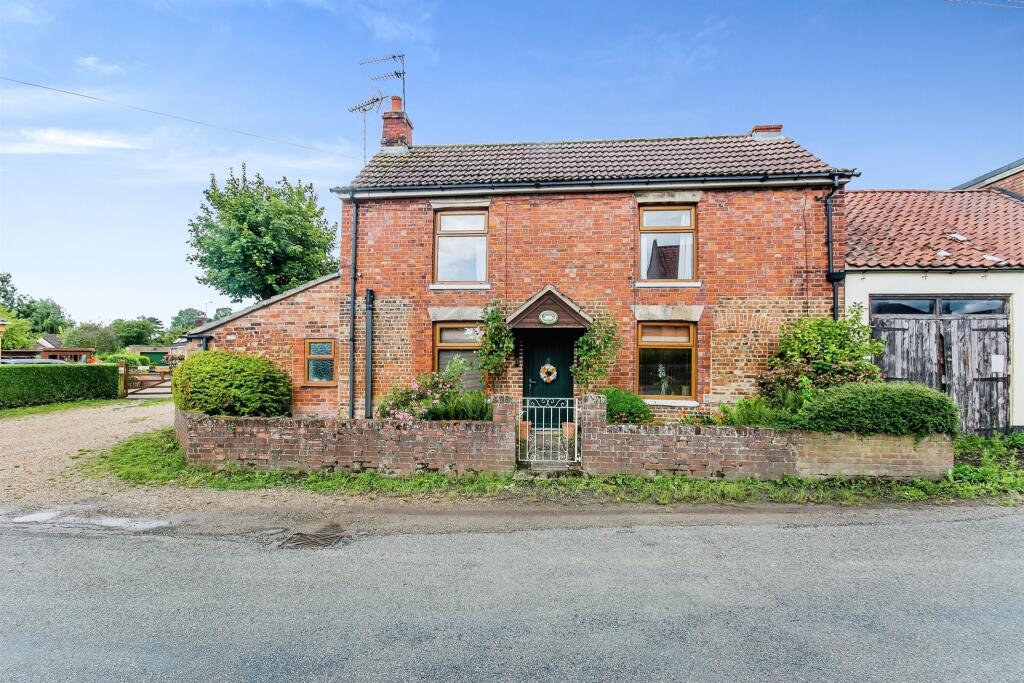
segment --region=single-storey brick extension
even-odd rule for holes
[[[783,134],[781,125],[755,126],[750,133],[724,136],[533,143],[414,145],[413,125],[395,97],[385,115],[381,149],[348,187],[333,188],[342,201],[341,270],[190,332],[190,347],[222,348],[264,355],[293,376],[295,415],[367,415],[390,389],[461,356],[472,357],[483,307],[494,298],[503,302],[516,340],[515,358],[497,386],[499,393],[530,397],[570,397],[579,392],[569,371],[574,341],[598,314],[612,316],[623,343],[609,384],[638,392],[664,416],[704,409],[754,393],[756,375],[776,345],[779,326],[800,316],[836,314],[841,309],[845,235],[844,186],[857,172],[829,165]]]

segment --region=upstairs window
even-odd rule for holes
[[[466,372],[463,376],[463,388],[467,390],[482,390],[483,386],[482,377],[476,352],[480,347],[482,332],[478,325],[473,323],[445,323],[435,325],[434,366],[435,371],[443,371],[454,359],[461,359],[465,361],[468,367]]]
[[[305,384],[332,384],[336,383],[335,370],[336,348],[334,340],[328,339],[305,339]]]
[[[435,283],[482,283],[486,281],[487,239],[487,212],[446,211],[437,213],[435,220]]]
[[[651,281],[663,280],[670,281],[686,281],[695,279],[696,265],[696,221],[693,207],[641,208],[640,245],[640,279]]]
[[[691,323],[640,323],[638,333],[638,394],[653,399],[691,399],[695,398],[696,374],[695,352],[696,338],[696,326]]]

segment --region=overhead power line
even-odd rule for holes
[[[87,94],[7,77],[0,76],[0,80],[6,81],[67,95],[88,99],[141,112],[173,119],[193,124],[236,134],[316,152],[331,154],[342,157],[358,160],[358,157],[341,154],[285,140],[262,135],[186,117],[175,114],[122,103]]]

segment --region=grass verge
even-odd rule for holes
[[[53,403],[31,406],[27,406],[0,410],[0,419],[14,418],[62,411],[81,408],[87,408],[111,405],[141,406],[170,401],[170,398],[130,400],[122,399],[94,399],[78,401]]]
[[[139,435],[91,458],[82,467],[91,473],[112,475],[135,485],[163,485],[231,490],[248,490],[284,487],[321,493],[362,494],[402,497],[437,495],[476,497],[525,497],[662,504],[691,503],[756,503],[763,502],[852,504],[874,502],[985,500],[1011,505],[1024,503],[1024,473],[1003,440],[973,440],[962,448],[958,441],[958,453],[969,451],[974,463],[959,462],[944,480],[935,482],[920,480],[901,482],[866,478],[813,480],[789,477],[772,482],[749,479],[726,481],[663,476],[654,478],[624,475],[602,476],[565,476],[548,479],[516,479],[510,474],[480,474],[454,477],[432,472],[401,478],[385,477],[373,472],[359,474],[228,471],[213,472],[188,466],[172,430],[166,429]]]

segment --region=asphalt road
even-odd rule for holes
[[[981,509],[902,515],[895,522],[836,524],[834,514],[821,524],[730,524],[366,536],[328,550],[285,550],[248,540],[154,531],[143,533],[1,525],[0,533],[0,681],[374,681],[378,680],[735,681],[1007,681],[1024,679],[1024,512]]]

